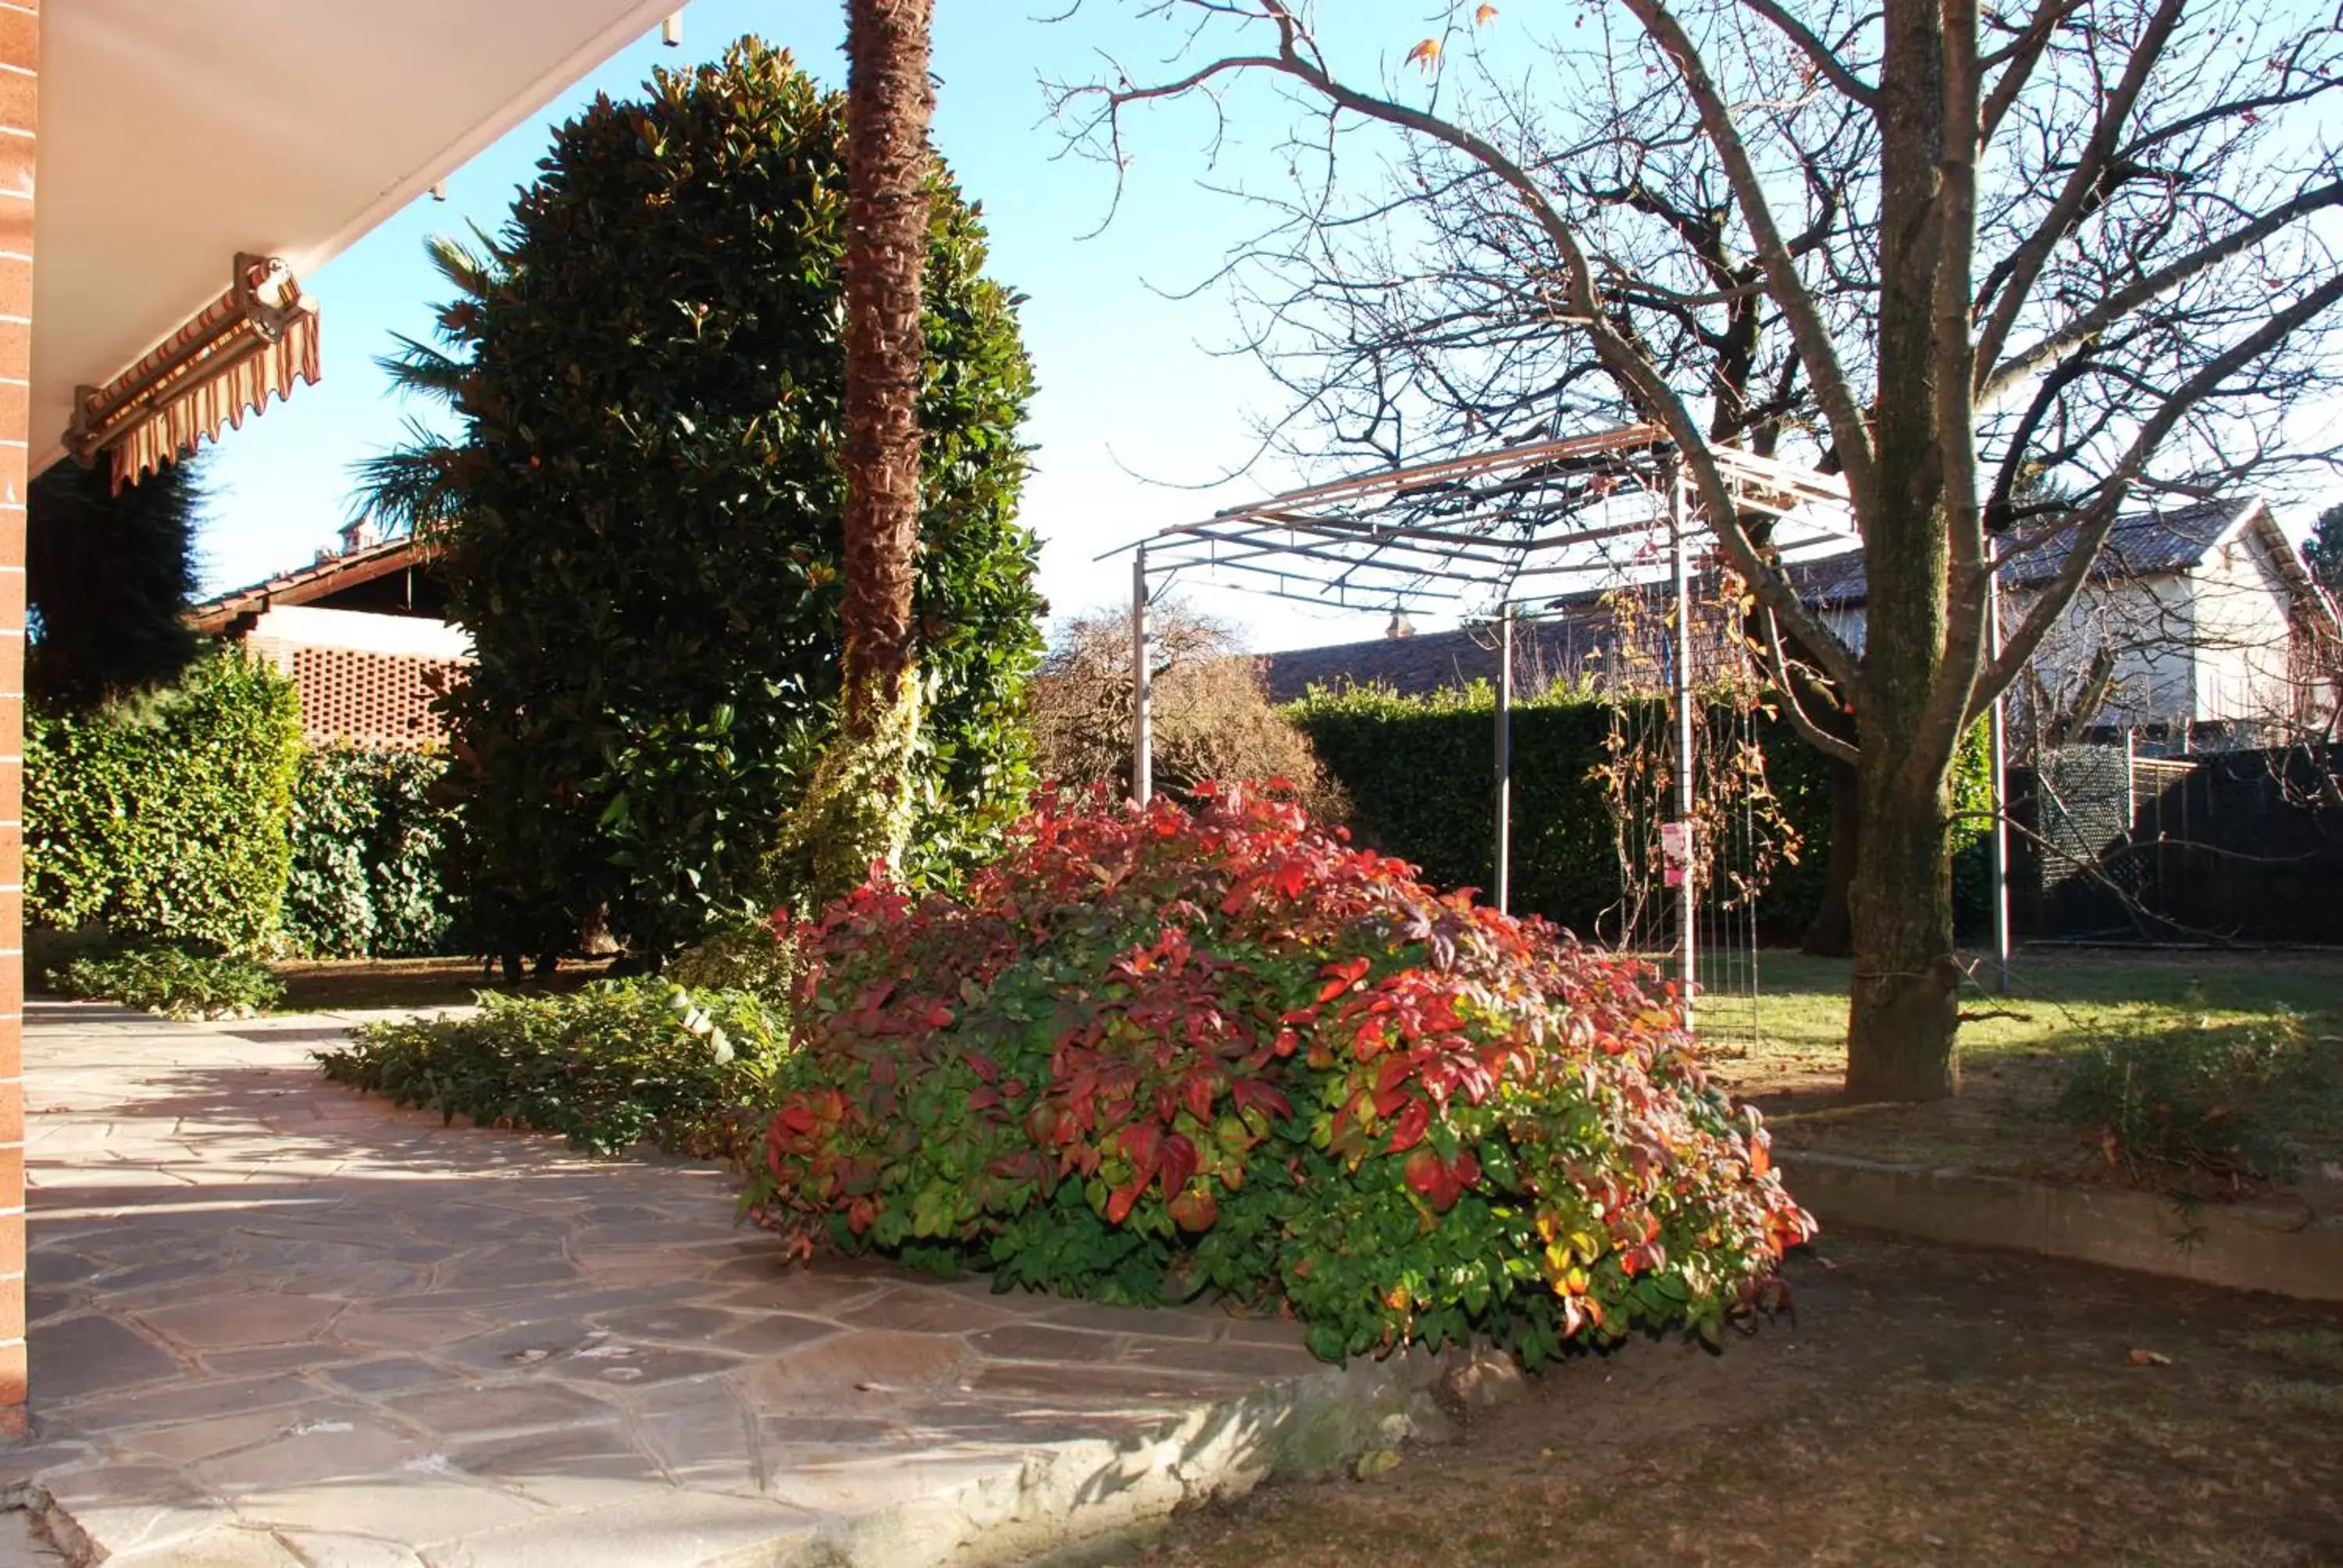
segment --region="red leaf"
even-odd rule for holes
[[[1160,1167],[1162,1157],[1163,1135],[1160,1128],[1151,1123],[1137,1123],[1124,1129],[1120,1141],[1122,1151],[1134,1165],[1134,1182],[1142,1187],[1150,1181]]]
[[[1167,1194],[1176,1195],[1183,1190],[1197,1170],[1198,1155],[1193,1143],[1183,1135],[1174,1132],[1163,1137],[1161,1154],[1161,1174]]]
[[[1420,1143],[1427,1132],[1431,1119],[1431,1107],[1424,1100],[1411,1098],[1400,1113],[1394,1129],[1390,1147],[1392,1153],[1403,1152]]]
[[[1242,1080],[1232,1086],[1231,1097],[1239,1111],[1256,1109],[1274,1118],[1287,1118],[1292,1114],[1291,1103],[1278,1089],[1260,1080]]]
[[[1127,1218],[1140,1192],[1140,1185],[1134,1185],[1114,1189],[1110,1192],[1106,1208],[1106,1216],[1111,1223],[1120,1224]]]
[[[1209,1230],[1217,1219],[1217,1200],[1209,1191],[1184,1191],[1172,1200],[1169,1208],[1171,1216],[1179,1228],[1192,1233]]]
[[[1404,1177],[1410,1187],[1432,1201],[1435,1209],[1443,1211],[1453,1202],[1456,1192],[1452,1176],[1434,1151],[1429,1148],[1419,1148],[1407,1160],[1404,1169]]]
[[[1211,1120],[1213,1098],[1212,1079],[1209,1072],[1198,1071],[1191,1075],[1186,1081],[1186,1104],[1191,1112],[1200,1122]]]

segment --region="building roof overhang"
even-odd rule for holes
[[[310,566],[215,598],[188,608],[186,622],[200,633],[216,634],[225,631],[240,618],[280,607],[307,605],[374,579],[425,563],[434,552],[412,536],[402,536],[334,555],[323,556]]]
[[[407,0],[397,5],[318,5],[307,0],[78,0],[42,10],[29,456],[34,473],[64,457],[75,387],[103,387],[159,347],[218,299],[239,252],[277,258],[304,278],[675,9],[678,0]]]

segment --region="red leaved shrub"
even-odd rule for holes
[[[992,1269],[998,1281],[1111,1300],[1156,1301],[1212,1290],[1301,1318],[1324,1357],[1484,1337],[1541,1361],[1574,1337],[1607,1342],[1639,1325],[1684,1324],[1709,1336],[1772,1287],[1778,1257],[1814,1229],[1769,1169],[1765,1132],[1707,1083],[1672,990],[1637,960],[1589,950],[1540,920],[1512,918],[1417,882],[1412,868],[1315,829],[1291,802],[1232,788],[1141,809],[1091,797],[1046,799],[962,896],[912,897],[874,881],[800,932],[799,1039],[749,1201],[792,1249],[877,1250]]]

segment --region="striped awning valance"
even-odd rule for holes
[[[108,460],[116,489],[170,462],[266,407],[271,397],[288,397],[296,379],[316,384],[320,373],[317,311],[280,258],[238,254],[228,290],[131,368],[104,386],[78,387],[65,445],[84,465]]]

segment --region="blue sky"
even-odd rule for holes
[[[1044,541],[1043,588],[1060,614],[1128,596],[1128,565],[1091,559],[1146,530],[1292,481],[1291,471],[1264,469],[1213,493],[1191,489],[1246,459],[1254,417],[1279,409],[1278,394],[1250,361],[1212,353],[1230,337],[1226,300],[1216,293],[1174,301],[1156,292],[1202,278],[1246,222],[1240,204],[1202,187],[1212,123],[1200,110],[1163,108],[1138,123],[1131,187],[1113,223],[1092,239],[1112,200],[1111,176],[1099,164],[1064,156],[1039,78],[1091,78],[1105,51],[1145,61],[1168,55],[1177,39],[1116,5],[1093,4],[1068,21],[1049,23],[1028,13],[1062,9],[1051,0],[950,0],[938,7],[934,64],[941,81],[935,136],[968,194],[984,203],[993,244],[992,275],[1031,296],[1021,320],[1041,382],[1027,435],[1037,449],[1024,516]],[[397,332],[426,336],[429,304],[446,291],[423,257],[426,236],[501,221],[558,124],[599,91],[627,95],[658,65],[690,65],[750,30],[790,49],[817,77],[842,85],[842,8],[828,0],[699,0],[688,7],[684,46],[670,50],[648,35],[447,181],[447,201],[418,200],[303,284],[323,305],[324,378],[219,444],[208,468],[215,493],[203,544],[206,590],[238,586],[306,562],[347,517],[353,462],[396,442],[407,412],[372,362]],[[1375,636],[1382,623],[1233,594],[1201,596],[1268,648]],[[1423,25],[1404,6],[1377,3],[1401,51]],[[1222,148],[1223,168],[1252,155],[1239,143]],[[1262,136],[1282,135],[1288,120],[1260,116]]]
[[[1141,70],[1177,54],[1184,34],[1116,0],[1089,0],[1066,21],[1046,20],[1072,0],[947,0],[936,9],[935,67],[941,80],[935,136],[967,194],[985,206],[993,246],[991,274],[1031,296],[1021,319],[1040,382],[1026,435],[1036,449],[1024,517],[1043,541],[1042,588],[1060,615],[1128,598],[1128,564],[1092,558],[1150,530],[1321,475],[1266,463],[1230,483],[1210,483],[1248,460],[1258,420],[1284,411],[1283,396],[1249,358],[1222,353],[1234,335],[1227,297],[1216,289],[1172,298],[1208,276],[1249,222],[1243,205],[1213,188],[1246,179],[1282,186],[1282,143],[1296,120],[1258,84],[1242,90],[1257,110],[1219,123],[1202,103],[1158,106],[1129,122],[1130,179],[1111,224],[1094,235],[1114,204],[1111,171],[1065,152],[1040,81],[1098,79],[1111,55]],[[204,546],[206,589],[235,587],[306,562],[349,515],[353,463],[397,441],[407,413],[372,362],[396,334],[427,335],[429,304],[446,292],[423,256],[427,236],[499,224],[558,124],[598,92],[630,95],[656,65],[695,65],[751,30],[789,48],[818,78],[842,85],[843,9],[833,0],[698,0],[687,9],[685,46],[669,50],[649,33],[448,179],[445,203],[420,199],[303,284],[324,306],[324,379],[221,442],[208,467],[215,492]],[[1377,636],[1383,620],[1203,588],[1186,596],[1245,629],[1254,647],[1269,649]],[[1391,70],[1438,7],[1428,0],[1342,0],[1342,71],[1369,79]],[[1503,48],[1515,35],[1503,23],[1489,41]]]

